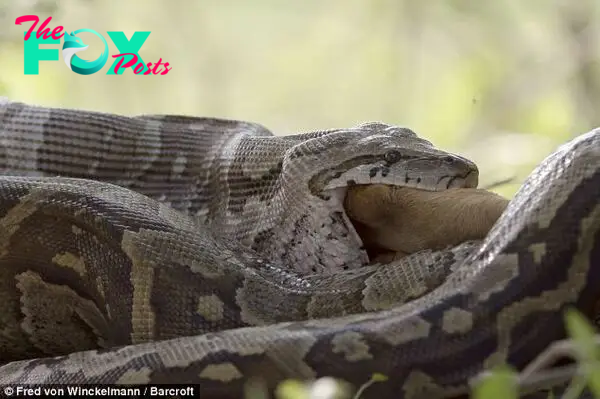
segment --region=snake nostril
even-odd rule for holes
[[[444,156],[444,161],[451,164],[455,162],[455,158],[451,156],[446,156],[445,158]]]

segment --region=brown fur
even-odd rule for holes
[[[481,189],[453,189],[437,192],[426,191],[410,188],[381,185],[366,185],[349,188],[345,202],[345,207],[365,245],[371,257],[381,261],[396,259],[424,249],[437,250],[466,241],[484,238],[507,206],[508,200],[494,193]]]

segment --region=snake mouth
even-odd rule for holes
[[[423,250],[437,250],[461,244],[467,241],[483,239],[504,211],[509,201],[498,194],[482,189],[477,189],[478,173],[468,173],[447,181],[437,190],[426,190],[415,187],[379,184],[356,185],[344,191],[344,211],[363,248],[366,252],[370,262],[387,263]]]
[[[466,175],[460,176],[461,175],[445,177],[439,182],[441,183],[445,178],[446,184],[446,189],[463,188],[477,188],[478,184],[478,175],[477,171],[473,170],[466,173]]]
[[[345,185],[319,191],[318,196],[326,201],[338,211],[341,211],[348,233],[358,247],[365,251],[370,261],[374,259],[389,255],[390,250],[382,245],[372,237],[379,236],[381,232],[374,233],[371,223],[365,223],[360,217],[356,217],[356,213],[360,211],[352,200],[356,190],[361,190],[366,187],[377,188],[369,193],[370,199],[366,202],[371,202],[370,206],[375,208],[382,207],[387,208],[389,215],[393,214],[390,200],[394,195],[395,189],[404,189],[422,192],[421,196],[425,198],[435,192],[442,192],[455,189],[476,189],[478,185],[478,169],[468,169],[462,174],[456,174],[444,176],[437,178],[431,176],[420,178],[416,176],[407,176],[396,181],[374,181],[367,183],[358,183],[352,180],[347,181]],[[399,259],[402,251],[394,250],[395,259]],[[400,210],[402,201],[398,201]],[[393,235],[393,231],[388,229],[389,233]]]

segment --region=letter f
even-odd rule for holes
[[[47,40],[42,37],[38,38],[35,36],[30,36],[28,40],[24,40],[24,75],[37,75],[39,72],[39,61],[59,61],[59,50],[57,49],[40,48],[39,44],[60,44],[60,39],[54,39],[50,37]]]

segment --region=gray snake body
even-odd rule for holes
[[[562,146],[533,172],[484,241],[437,252],[426,251],[386,265],[366,265],[368,258],[342,207],[347,185],[377,183],[412,186],[430,190],[477,186],[477,168],[468,160],[439,150],[407,129],[372,122],[351,128],[277,137],[258,124],[214,119],[168,116],[126,117],[83,111],[46,108],[5,101],[0,106],[0,340],[0,383],[200,383],[202,397],[241,397],[244,384],[253,377],[263,377],[270,386],[286,378],[339,377],[360,386],[376,371],[391,378],[367,389],[364,398],[433,398],[465,393],[468,381],[485,368],[507,362],[521,369],[552,342],[564,337],[562,311],[571,305],[594,317],[600,290],[600,131],[591,131]],[[412,301],[429,272],[448,275],[439,287]]]

